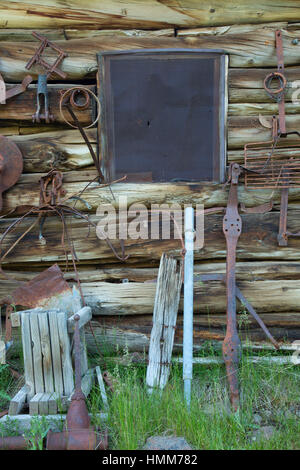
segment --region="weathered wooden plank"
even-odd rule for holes
[[[44,393],[41,392],[37,393],[30,399],[29,404],[29,414],[32,415],[38,415],[39,413],[39,402],[43,395],[43,394]]]
[[[39,415],[48,415],[49,413],[49,401],[51,394],[52,393],[43,393],[39,400],[38,404],[39,408]]]
[[[52,359],[54,378],[54,387],[55,391],[62,395],[64,391],[63,376],[61,360],[60,343],[58,321],[56,313],[49,311],[48,315],[50,332],[51,342]]]
[[[54,392],[50,394],[48,404],[48,409],[49,415],[56,415],[58,411],[57,410],[57,402],[59,399],[59,394],[56,392]]]
[[[39,328],[38,317],[38,312],[33,310],[28,313],[30,323],[31,337],[32,351],[33,359],[34,377],[35,385],[35,389],[37,393],[45,391],[44,385],[43,374],[43,366],[41,344],[41,340]]]
[[[182,264],[164,253],[161,258],[156,287],[153,315],[153,324],[151,332],[149,350],[149,358],[146,376],[146,382],[148,389],[151,394],[154,388],[164,389],[169,376],[177,315],[179,304],[181,285],[182,287]]]
[[[270,0],[266,0],[262,3],[250,3],[245,0],[232,0],[225,3],[213,0],[208,4],[203,0],[183,0],[179,3],[172,0],[166,0],[159,2],[152,0],[144,0],[137,2],[133,0],[120,1],[122,0],[95,2],[91,0],[85,1],[83,9],[81,1],[67,0],[62,3],[57,0],[38,2],[32,0],[28,5],[28,0],[21,0],[17,2],[0,2],[3,25],[8,28],[21,28],[25,23],[27,28],[54,28],[76,27],[89,29],[98,28],[157,28],[171,25],[185,27],[231,24],[258,23],[276,21],[295,21],[298,17],[298,5],[297,0],[278,1],[275,3]]]
[[[95,369],[99,387],[103,404],[103,406],[107,411],[109,407],[108,400],[107,396],[103,379],[101,371],[99,364]]]
[[[68,396],[72,391],[74,387],[73,371],[71,357],[71,352],[67,326],[67,316],[65,312],[57,312],[57,324],[59,339],[59,350],[61,357],[61,369],[63,378],[64,394]],[[49,312],[49,317],[51,314]]]
[[[85,324],[91,320],[92,316],[91,308],[89,307],[83,307],[82,309],[76,312],[76,315],[79,315],[80,319],[79,320],[79,328],[80,328],[85,325]],[[75,314],[68,318],[67,323],[67,327],[68,333],[74,333],[75,329],[75,325],[76,323],[74,319]]]
[[[10,402],[9,407],[9,412],[7,413],[11,416],[14,416],[20,413],[26,401],[28,392],[28,386],[25,384],[16,394],[12,399]]]
[[[37,84],[30,84],[25,93],[22,93],[8,100],[5,106],[0,106],[0,120],[19,120],[32,122],[32,116],[35,114],[37,106]],[[60,92],[63,92],[76,85],[73,84],[67,85],[63,84],[49,84],[47,88],[48,92],[49,106],[50,112],[53,116],[55,123],[66,123],[61,115],[59,108]],[[93,99],[91,99],[89,107],[85,110],[81,111],[75,111],[78,120],[85,126],[89,124],[93,121],[92,110],[92,105]],[[64,117],[70,121],[70,117],[67,111],[64,110]],[[87,85],[88,88],[94,91],[95,87],[92,85]],[[10,84],[6,86],[8,90],[15,85]]]
[[[41,349],[43,368],[43,374],[44,380],[45,392],[54,392],[53,370],[51,352],[51,346],[49,325],[48,320],[48,316],[47,312],[40,312],[38,315],[39,328],[40,332],[41,345]]]
[[[81,387],[83,392],[86,397],[88,396],[90,392],[94,382],[94,369],[88,369],[84,374],[81,381]]]
[[[21,323],[22,340],[23,352],[24,366],[25,382],[28,387],[28,398],[32,398],[35,393],[35,385],[34,374],[33,361],[31,341],[31,336],[30,321],[29,317],[28,312],[22,312],[21,317],[22,318]]]

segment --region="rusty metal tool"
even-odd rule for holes
[[[6,100],[24,92],[32,81],[33,81],[33,78],[29,75],[25,76],[21,84],[17,84],[17,85],[7,90],[6,85],[3,78],[0,73],[0,104],[6,104]]]
[[[35,114],[32,117],[32,121],[35,122],[40,123],[42,118],[47,123],[53,122],[55,117],[50,113],[49,108],[49,104],[47,84],[47,74],[41,74],[38,76],[37,95],[37,106]],[[40,111],[44,108],[44,112]]]
[[[71,403],[69,407],[64,426],[63,432],[55,432],[49,431],[47,437],[47,450],[100,450],[107,449],[108,443],[107,431],[97,433],[93,427],[91,426],[85,399],[81,386],[81,372],[80,349],[79,315],[75,315],[74,318],[76,322],[75,327],[74,339],[75,351],[75,391],[71,399]]]
[[[55,74],[64,79],[67,77],[66,73],[61,71],[58,67],[67,55],[60,47],[50,41],[44,36],[36,32],[32,32],[33,36],[41,42],[35,53],[26,65],[26,69],[30,69],[35,64],[42,66],[47,73],[38,75],[37,98],[37,107],[36,112],[33,116],[33,122],[40,122],[43,118],[47,124],[51,122],[55,119],[49,110],[49,106],[47,86],[47,82],[48,78]],[[53,64],[48,63],[43,57],[43,53],[47,47],[48,47],[59,54]],[[42,107],[44,107],[44,113],[41,112]]]
[[[278,343],[272,335],[269,330],[266,326],[263,321],[259,316],[252,305],[245,297],[237,285],[236,284],[235,293],[236,297],[242,304],[257,322],[260,326],[266,335],[270,340],[276,349],[279,349],[280,347]],[[194,279],[199,280],[203,282],[210,281],[220,281],[226,285],[226,275],[219,273],[209,273],[205,274],[195,275]]]
[[[279,126],[279,132],[282,136],[286,134],[285,111],[285,104],[284,95],[287,82],[286,78],[284,74],[284,58],[283,53],[282,34],[282,30],[276,30],[275,35],[275,40],[277,59],[277,71],[269,73],[265,78],[264,83],[264,87],[269,96],[273,99],[278,102],[279,118],[278,122]],[[276,88],[270,87],[274,81],[278,81],[279,86]]]
[[[237,331],[236,308],[236,280],[235,275],[236,253],[237,242],[242,230],[242,222],[238,210],[238,193],[237,195],[239,177],[242,171],[240,165],[233,163],[230,167],[230,187],[227,206],[223,221],[223,231],[225,236],[227,248],[226,273],[227,317],[227,322],[226,333],[222,347],[224,360],[226,368],[230,391],[230,398],[233,409],[237,411],[239,404],[239,392],[238,369],[241,352],[241,343]]]
[[[0,135],[0,212],[2,209],[2,193],[15,184],[18,180],[22,172],[23,168],[23,160],[22,155],[20,150],[15,143],[4,136]]]
[[[58,68],[61,63],[67,55],[61,48],[49,40],[44,36],[34,31],[33,30],[32,35],[41,42],[33,56],[28,62],[25,67],[28,71],[35,63],[41,66],[47,71],[47,77],[49,77],[53,74],[57,74],[61,78],[65,79],[67,77],[66,73],[62,71]],[[44,50],[48,47],[57,53],[58,55],[55,61],[51,64],[46,61],[43,57]]]

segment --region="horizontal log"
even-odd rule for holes
[[[275,48],[274,27],[263,27],[259,26],[254,30],[237,34],[231,34],[227,32],[221,35],[205,36],[180,35],[176,38],[168,37],[119,37],[110,36],[95,38],[87,44],[86,39],[80,39],[57,41],[57,44],[69,55],[64,60],[61,67],[68,76],[68,80],[76,80],[95,77],[97,66],[96,53],[103,51],[108,51],[150,48],[187,48],[222,49],[229,54],[229,62],[231,67],[277,67],[277,60]],[[23,79],[26,73],[25,65],[34,53],[38,42],[1,42],[1,55],[0,72],[8,83]],[[291,42],[299,37],[299,30],[283,30],[283,43],[286,66],[298,65],[298,47]],[[38,72],[37,67],[33,67],[30,72],[36,80]]]
[[[19,146],[24,154],[26,147],[31,154],[25,160],[27,167],[37,170],[42,167],[51,169],[51,163],[59,169],[73,166],[81,171],[70,171],[64,173],[63,186],[66,192],[66,198],[78,193],[90,205],[89,209],[80,201],[76,201],[76,207],[84,211],[96,212],[99,205],[109,203],[118,208],[119,198],[127,198],[128,207],[135,203],[140,203],[150,208],[152,204],[183,204],[204,204],[205,208],[227,206],[228,190],[220,184],[205,182],[195,183],[114,183],[109,187],[93,182],[97,175],[96,171],[85,167],[89,162],[88,156],[78,159],[78,153],[83,146],[71,145],[69,159],[64,154],[59,152],[59,146],[52,146],[51,142],[46,141],[44,147],[40,139],[35,143],[25,143]],[[3,204],[2,215],[18,207],[18,214],[25,213],[29,205],[39,206],[39,179],[44,173],[34,173],[30,174],[23,174],[15,185],[3,194]],[[239,188],[239,201],[248,207],[252,207],[268,201],[272,198],[274,204],[279,205],[281,195],[280,190],[261,189],[255,190],[247,190],[241,181]],[[289,201],[296,201],[300,199],[300,189],[289,189]],[[230,152],[230,161],[243,161],[244,157],[242,152]],[[69,144],[60,144],[65,148],[69,148]],[[299,155],[299,151],[292,151],[293,155]],[[36,153],[38,158],[33,158]]]
[[[242,260],[299,260],[300,239],[290,237],[288,247],[278,247],[277,237],[279,218],[279,212],[271,212],[266,214],[242,214],[243,230],[237,247],[237,259]],[[61,220],[57,217],[48,217],[43,228],[43,234],[47,243],[38,239],[38,226],[27,233],[22,240],[8,255],[4,260],[5,265],[29,263],[33,264],[65,261],[65,252],[61,243],[62,229]],[[99,240],[92,226],[89,232],[86,220],[72,218],[68,220],[69,232],[72,237],[78,258],[83,264],[94,263],[100,265],[119,262],[104,240]],[[139,264],[144,265],[158,260],[163,252],[168,252],[180,257],[182,247],[179,239],[147,240],[129,238],[125,243],[125,251],[129,257],[125,265]],[[205,220],[204,229],[204,248],[195,251],[195,260],[225,259],[226,255],[225,241],[222,230],[222,215],[208,215]],[[2,244],[3,254],[32,224],[35,218],[27,217],[15,230],[7,235]],[[299,231],[299,211],[289,211],[288,218],[288,229],[293,232]],[[4,232],[14,219],[0,219],[0,233]],[[91,221],[97,224],[101,218],[91,215]],[[116,239],[113,244],[120,255],[120,245]]]
[[[174,28],[169,28],[168,29],[152,30],[141,30],[135,29],[131,30],[105,29],[97,30],[89,29],[85,30],[79,29],[40,29],[38,34],[45,36],[52,41],[76,39],[91,39],[95,37],[112,36],[130,37],[134,36],[143,37],[158,37],[165,36],[170,37],[174,36]],[[4,29],[0,29],[0,41],[20,41],[33,42],[33,37],[30,29]]]
[[[152,327],[152,315],[142,315],[138,316],[108,317],[95,319],[91,322],[92,330],[90,326],[85,327],[86,333],[86,339],[88,351],[93,354],[106,353],[119,351],[124,348],[129,351],[147,351]],[[193,346],[195,350],[206,349],[208,340],[215,350],[219,350],[221,345],[219,342],[224,339],[225,331],[225,315],[217,317],[215,321],[206,315],[195,315],[194,318],[195,325],[193,339]],[[299,313],[287,312],[281,315],[271,313],[261,315],[261,317],[268,326],[271,332],[281,344],[283,350],[285,350],[285,341],[292,342],[300,338],[299,317]],[[250,325],[239,327],[239,334],[244,347],[252,347],[259,349],[260,347],[275,350],[271,343],[267,341],[262,330],[256,328],[250,318]],[[183,325],[182,316],[179,314],[175,333],[174,352],[182,352]],[[21,347],[20,334],[20,329],[12,328],[14,344],[9,351],[10,355],[17,354],[18,356]]]
[[[266,115],[270,117],[275,114],[276,116],[278,113],[278,103],[266,103],[264,102],[260,103],[246,102],[241,103],[230,103],[228,106],[228,116],[251,116]],[[290,103],[285,103],[285,109],[286,115],[300,114],[300,104]]]
[[[280,0],[275,3],[270,0],[265,0],[263,4],[251,3],[244,0],[232,0],[225,3],[213,0],[207,5],[206,1],[183,0],[179,3],[172,0],[166,0],[159,2],[152,0],[144,0],[137,2],[133,0],[122,1],[118,0],[112,1],[107,0],[96,2],[91,0],[85,1],[84,9],[79,1],[67,0],[62,3],[58,0],[38,2],[23,0],[16,2],[0,2],[2,21],[6,28],[20,28],[26,24],[26,28],[54,28],[76,27],[89,29],[106,27],[113,28],[119,27],[126,28],[159,28],[171,25],[183,27],[191,27],[230,24],[258,23],[280,21],[296,21],[299,13],[297,0]]]
[[[27,88],[26,92],[20,94],[8,100],[4,106],[0,106],[0,120],[11,120],[32,121],[32,117],[35,113],[37,108],[37,84],[32,84]],[[64,92],[75,85],[73,84],[67,85],[61,84],[57,85],[53,84],[48,85],[49,110],[53,117],[55,122],[65,123],[59,109],[60,92]],[[91,98],[89,107],[83,111],[74,111],[79,121],[84,125],[90,124],[93,120],[92,108],[93,98]],[[64,110],[64,115],[66,119],[72,122],[70,116],[66,110]],[[95,87],[87,84],[87,88],[91,89],[91,91],[95,91]],[[15,85],[9,84],[7,90],[11,89]],[[43,113],[44,109],[42,104],[41,112]]]
[[[300,265],[298,261],[292,261],[288,262],[284,261],[244,261],[236,263],[236,274],[238,282],[242,280],[253,281],[289,279],[293,280],[300,279]],[[81,265],[78,271],[78,275],[81,283],[100,281],[113,282],[139,282],[152,281],[157,278],[158,271],[158,263],[154,263],[157,267],[148,267],[144,268],[138,267],[129,267],[123,264],[121,267],[103,268],[92,269],[89,265]],[[10,291],[16,288],[20,282],[24,282],[28,281],[37,275],[45,266],[37,266],[35,271],[30,270],[31,266],[27,266],[28,270],[9,270],[9,265],[5,269],[5,273],[13,280],[9,282],[9,287]],[[226,273],[226,262],[203,262],[194,264],[194,271],[195,275],[199,274],[216,273]],[[72,270],[66,271],[64,266],[60,266],[63,270],[65,279],[71,283],[76,281],[76,275]],[[6,286],[1,289],[1,281],[0,284],[0,298],[4,296],[7,288]],[[1,279],[5,277],[0,275]]]

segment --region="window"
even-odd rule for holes
[[[127,174],[127,181],[148,182],[176,182],[211,181],[220,182],[224,181],[226,146],[225,132],[227,101],[227,57],[222,51],[193,49],[153,50],[142,50],[98,53],[99,87],[101,106],[101,118],[99,139],[104,173],[109,182]]]

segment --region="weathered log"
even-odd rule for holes
[[[111,204],[118,209],[119,198],[126,198],[128,207],[135,203],[143,204],[149,208],[154,204],[178,204],[182,206],[186,204],[204,204],[205,208],[227,206],[228,191],[220,184],[205,182],[195,183],[113,183],[111,187],[100,185],[93,181],[97,175],[96,170],[84,168],[89,162],[89,156],[84,154],[79,158],[77,152],[84,151],[81,145],[72,145],[61,143],[62,147],[67,148],[71,147],[68,159],[64,152],[59,151],[59,146],[54,146],[45,138],[45,145],[40,137],[37,141],[23,142],[20,146],[22,152],[31,152],[25,161],[25,165],[38,171],[40,166],[46,170],[53,165],[60,170],[69,167],[81,169],[81,171],[64,172],[64,188],[68,197],[79,193],[90,206],[89,210],[83,202],[77,201],[76,207],[85,211],[95,212],[100,204]],[[22,174],[16,185],[3,194],[3,204],[2,215],[20,206],[39,205],[39,179],[44,174],[38,173]],[[249,207],[256,206],[273,198],[274,205],[280,203],[280,190],[261,189],[255,190],[247,190],[242,183],[239,188],[239,201]],[[300,199],[300,189],[289,189],[289,201],[296,201]],[[244,157],[242,152],[231,152],[228,160],[243,162]],[[292,150],[290,156],[299,156],[300,151]],[[20,207],[19,214],[26,211],[25,207]]]
[[[152,315],[143,315],[138,316],[111,317],[100,318],[92,320],[92,329],[88,326],[85,328],[86,332],[86,339],[88,351],[93,354],[106,353],[118,351],[123,348],[129,351],[141,351],[148,350],[150,336],[152,324]],[[203,348],[207,347],[207,341],[211,342],[216,350],[220,348],[220,343],[224,338],[226,326],[226,319],[225,315],[219,316],[214,323],[214,318],[203,315],[195,315],[194,319],[195,323],[193,345],[195,350],[199,350]],[[281,315],[271,313],[260,316],[278,341],[287,341],[292,342],[300,338],[299,319],[299,313],[291,313],[287,312]],[[260,344],[267,348],[274,349],[271,343],[267,343],[263,331],[257,328],[249,317],[250,323],[246,326],[244,321],[243,327],[240,321],[239,333],[243,342],[243,346],[254,344],[255,348],[260,348]],[[182,351],[182,340],[183,332],[182,317],[179,316],[175,333],[174,351],[178,352]],[[19,328],[13,328],[13,338],[14,342],[13,347],[9,350],[9,354],[18,355],[21,347],[20,332]]]
[[[231,67],[277,67],[277,61],[274,35],[275,27],[258,26],[256,29],[238,34],[225,33],[221,35],[211,36],[191,36],[185,30],[184,35],[175,38],[167,37],[111,37],[111,36],[95,38],[88,42],[88,48],[86,39],[79,39],[60,41],[56,42],[69,56],[62,62],[62,69],[68,76],[68,80],[75,80],[94,77],[97,70],[97,64],[96,53],[109,50],[124,50],[146,48],[188,48],[221,49],[230,55],[229,62]],[[0,50],[1,54],[0,71],[6,81],[11,82],[23,79],[26,73],[25,65],[34,53],[37,46],[37,42],[2,42]],[[285,59],[285,66],[298,65],[298,48],[291,42],[299,36],[299,30],[288,31],[283,29],[283,43]],[[32,77],[37,78],[38,69],[34,66],[31,70]]]
[[[136,29],[132,30],[103,29],[97,30],[89,29],[85,30],[79,29],[40,29],[38,34],[45,36],[52,41],[76,39],[91,39],[95,37],[111,36],[132,37],[157,37],[166,36],[171,37],[175,35],[173,27],[168,29],[152,30],[140,30]],[[0,41],[20,41],[33,42],[33,37],[30,29],[4,29],[0,29]]]
[[[260,103],[245,102],[243,103],[233,103],[229,104],[228,109],[228,116],[251,116],[266,115],[270,117],[275,114],[278,114],[278,103],[264,103],[266,102]],[[300,114],[300,104],[286,103],[285,106],[285,110],[286,114]]]
[[[237,251],[237,258],[241,260],[299,260],[300,239],[290,237],[288,247],[278,247],[277,238],[279,215],[278,211],[265,214],[242,214],[243,224],[243,232],[240,238]],[[61,220],[57,217],[48,217],[43,228],[43,234],[47,243],[38,240],[38,226],[31,230],[4,260],[4,264],[18,265],[29,262],[33,265],[41,262],[50,263],[65,260],[65,252],[61,243],[62,229]],[[88,226],[86,221],[72,217],[72,224],[71,231],[75,249],[79,260],[84,263],[96,263],[100,265],[119,262],[105,241],[98,238],[92,226],[89,234]],[[139,263],[144,266],[159,259],[163,251],[180,256],[182,247],[179,239],[169,239],[157,240],[128,238],[125,242],[125,251],[129,257],[125,264],[130,265]],[[205,220],[204,247],[195,251],[195,260],[223,259],[227,256],[224,237],[222,233],[222,215],[208,215]],[[28,217],[11,233],[6,236],[2,245],[3,254],[33,222],[34,218]],[[288,229],[295,232],[299,230],[299,211],[289,211]],[[0,232],[4,232],[14,219],[0,219]],[[113,243],[117,251],[121,254],[120,245],[116,239]],[[91,220],[96,224],[100,221],[100,217],[91,216]]]
[[[9,28],[16,28],[23,27],[25,23],[27,28],[55,28],[76,27],[89,29],[106,27],[113,28],[119,27],[126,28],[159,28],[169,26],[192,27],[212,25],[258,23],[276,21],[297,21],[299,11],[297,0],[277,1],[275,5],[271,0],[265,0],[263,4],[251,3],[244,0],[232,0],[225,3],[214,0],[208,5],[205,1],[184,0],[179,3],[172,0],[166,0],[159,2],[152,0],[145,0],[137,2],[133,0],[122,1],[118,0],[112,2],[108,0],[97,2],[89,0],[85,1],[83,9],[81,2],[70,0],[64,1],[63,4],[58,0],[28,3],[28,0],[21,0],[17,2],[0,2],[3,25]]]
[[[266,280],[278,280],[282,279],[289,280],[293,280],[300,279],[300,265],[298,261],[292,261],[288,262],[284,261],[244,261],[236,263],[236,270],[238,282],[242,280],[253,281],[251,282]],[[89,265],[81,265],[79,269],[78,274],[81,283],[98,281],[115,282],[138,282],[153,281],[157,278],[158,270],[158,263],[150,263],[156,265],[157,267],[129,267],[125,265],[118,267],[92,269]],[[30,270],[31,266],[24,267],[24,270],[12,271],[7,266],[4,273],[12,279],[9,283],[2,287],[0,281],[0,298],[4,296],[9,285],[9,292],[16,288],[20,282],[24,282],[28,281],[37,275],[41,270],[45,269],[45,265],[37,266],[35,272]],[[194,265],[194,271],[195,275],[199,274],[216,273],[226,273],[226,263],[209,261],[198,263]],[[64,277],[67,281],[76,283],[76,274],[71,270],[64,272]],[[6,278],[1,275],[1,280]],[[64,268],[62,263],[62,270]]]
[[[8,100],[4,106],[0,106],[0,120],[13,120],[32,121],[33,114],[35,114],[37,105],[37,85],[33,84],[28,87],[25,93],[20,94]],[[63,92],[76,85],[72,84],[68,85],[62,84],[49,84],[48,88],[49,106],[50,113],[52,114],[55,122],[63,123],[65,122],[60,112],[59,108],[60,92]],[[84,125],[88,125],[93,121],[92,112],[92,105],[93,99],[92,97],[89,107],[83,111],[75,111],[78,120]],[[70,116],[64,108],[64,114],[67,119],[72,122]],[[86,86],[93,91],[95,91],[95,87],[90,85]],[[8,90],[14,86],[9,84],[7,87]],[[40,112],[44,112],[43,108]]]

